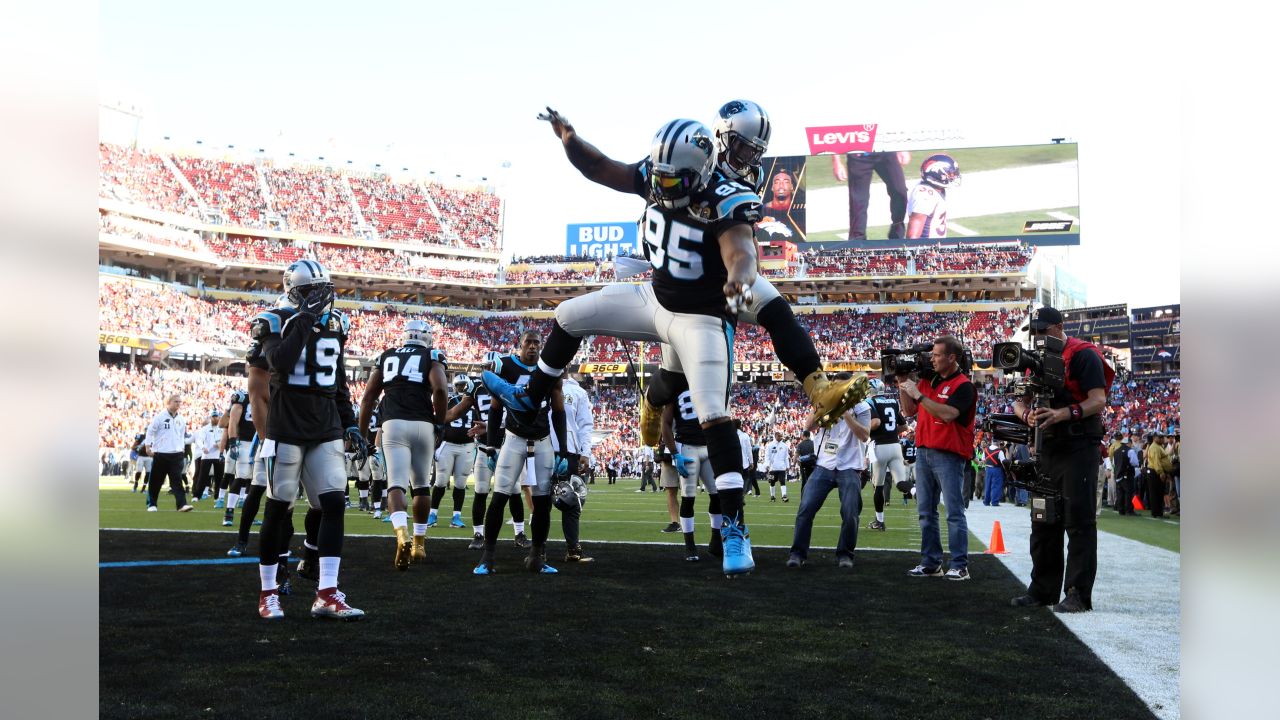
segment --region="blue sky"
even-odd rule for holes
[[[1072,271],[1088,283],[1090,303],[1126,302],[1138,306],[1178,302],[1181,216],[1177,159],[1182,150],[1178,77],[1164,65],[1171,20],[1115,4],[1102,9],[1031,3],[893,3],[745,2],[687,4],[662,0],[638,5],[592,3],[226,2],[215,3],[115,2],[100,5],[100,92],[103,102],[122,101],[142,109],[142,142],[165,136],[215,147],[263,148],[334,160],[488,177],[501,183],[507,202],[506,244],[516,254],[562,251],[565,223],[633,219],[639,212],[638,200],[592,185],[572,170],[547,125],[533,118],[547,103],[565,113],[585,137],[613,156],[631,161],[645,154],[652,131],[674,116],[710,120],[719,104],[732,97],[752,98],[770,111],[774,127],[770,154],[804,154],[806,125],[878,123],[882,129],[958,129],[969,144],[1019,144],[1066,136],[1080,141],[1082,246],[1071,251]]]

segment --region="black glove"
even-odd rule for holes
[[[331,308],[334,298],[334,288],[332,284],[323,283],[315,286],[304,297],[298,309],[299,313],[308,315],[318,320],[324,316]]]
[[[348,450],[353,453],[353,461],[356,467],[362,468],[368,457],[368,446],[363,436],[356,427],[350,427],[345,430],[344,435]]]

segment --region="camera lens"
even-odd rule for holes
[[[1014,345],[1010,344],[1001,347],[997,358],[999,367],[1006,368],[1013,368],[1018,367],[1021,353],[1020,348]]]

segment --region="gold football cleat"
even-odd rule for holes
[[[640,426],[639,431],[642,445],[651,447],[656,446],[661,442],[661,435],[662,410],[653,406],[646,398],[642,398],[641,405]]]
[[[845,412],[864,399],[870,392],[869,380],[865,374],[859,374],[846,381],[830,381],[822,370],[818,370],[804,379],[803,386],[814,408],[818,424],[826,429],[833,426]]]
[[[408,569],[411,561],[412,543],[408,527],[395,528],[397,543],[395,558],[395,566],[397,570],[404,571]]]
[[[421,563],[426,561],[425,541],[425,536],[418,536],[414,535],[412,539],[412,562],[416,564]]]

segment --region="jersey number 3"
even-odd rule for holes
[[[648,246],[651,265],[657,270],[664,269],[673,277],[680,280],[697,280],[703,276],[703,265],[701,251],[703,232],[684,223],[666,218],[658,208],[652,206],[647,209],[643,225],[645,242]]]

